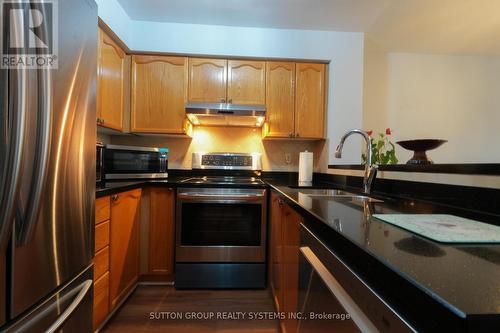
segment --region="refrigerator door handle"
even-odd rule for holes
[[[51,82],[51,70],[47,67],[43,67],[37,71],[37,91],[38,101],[37,124],[37,139],[36,139],[34,171],[30,191],[28,203],[25,212],[20,219],[16,222],[19,226],[16,241],[17,245],[23,246],[27,244],[33,232],[38,216],[41,198],[46,179],[49,156],[51,125],[52,95]],[[44,36],[49,36],[48,25],[44,25],[44,29],[41,31]]]
[[[27,102],[26,98],[27,84],[27,70],[21,69],[14,69],[9,72],[9,114],[8,118],[9,124],[6,126],[11,130],[7,137],[7,147],[5,177],[5,185],[3,188],[3,193],[0,193],[0,249],[5,248],[5,244],[9,239],[10,232],[13,224],[13,213],[19,189],[19,179],[21,168],[21,162],[23,154]],[[15,31],[14,35],[18,39],[22,31]]]
[[[62,326],[77,309],[84,299],[87,294],[90,290],[92,286],[92,280],[86,280],[76,288],[80,288],[78,294],[73,301],[64,311],[57,319],[44,333],[54,333],[58,331]]]
[[[17,245],[22,246],[26,245],[29,241],[33,232],[38,216],[41,198],[45,183],[47,172],[47,167],[49,156],[51,125],[52,94],[51,87],[51,73],[49,68],[44,68],[39,70],[38,85],[38,96],[39,102],[37,140],[35,152],[35,168],[30,193],[30,199],[24,216],[20,224],[19,232],[17,236]]]

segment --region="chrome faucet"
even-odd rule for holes
[[[369,135],[365,131],[358,129],[353,129],[343,135],[338,146],[337,147],[335,153],[335,158],[341,158],[342,154],[343,146],[346,139],[353,134],[360,134],[364,139],[366,143],[366,160],[364,176],[363,185],[363,190],[365,194],[370,194],[371,190],[372,183],[376,175],[377,170],[376,166],[372,165],[372,146],[371,141]]]

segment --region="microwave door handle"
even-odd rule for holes
[[[103,180],[104,172],[103,168],[104,164],[104,148],[101,147],[99,150],[99,166],[98,164],[99,176],[101,181]]]
[[[27,244],[33,232],[38,216],[41,198],[44,191],[45,182],[47,175],[50,142],[52,105],[51,72],[49,68],[43,68],[38,71],[38,91],[37,134],[35,153],[35,167],[30,191],[28,204],[24,215],[20,222],[19,232],[17,236],[17,244],[23,246]]]
[[[19,69],[13,69],[9,71],[8,84],[9,85],[8,92],[8,123],[6,127],[8,132],[6,136],[7,144],[4,174],[0,175],[6,180],[1,188],[0,199],[0,250],[5,248],[6,243],[9,239],[10,232],[12,228],[15,203],[19,192],[19,180],[21,169],[21,163],[25,141],[25,128],[27,101],[27,70]],[[13,35],[17,38],[21,38],[22,31],[15,31]]]
[[[164,157],[163,160],[163,172],[167,172],[167,157]]]
[[[328,270],[308,246],[300,247],[300,252],[309,263],[317,274],[333,295],[342,306],[349,314],[356,325],[362,332],[380,332],[365,314],[358,306],[350,296],[332,274]]]

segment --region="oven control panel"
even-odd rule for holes
[[[202,165],[207,166],[242,166],[240,167],[247,166],[252,166],[252,156],[237,156],[215,155],[202,155]]]
[[[246,170],[261,170],[261,155],[256,153],[251,154],[237,153],[193,153],[192,165],[193,169],[223,169]]]

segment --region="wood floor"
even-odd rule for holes
[[[164,332],[181,333],[247,332],[258,333],[279,333],[279,320],[271,319],[263,320],[249,319],[252,313],[259,312],[263,313],[274,312],[272,300],[267,290],[177,290],[170,286],[139,286],[119,311],[111,320],[101,332],[108,333],[118,332],[123,333],[129,332],[140,333]],[[193,314],[199,316],[205,316],[205,318],[197,319],[189,319]],[[221,315],[232,316],[234,319],[222,319]],[[241,313],[246,314],[244,319]],[[154,316],[158,319],[150,319]]]

